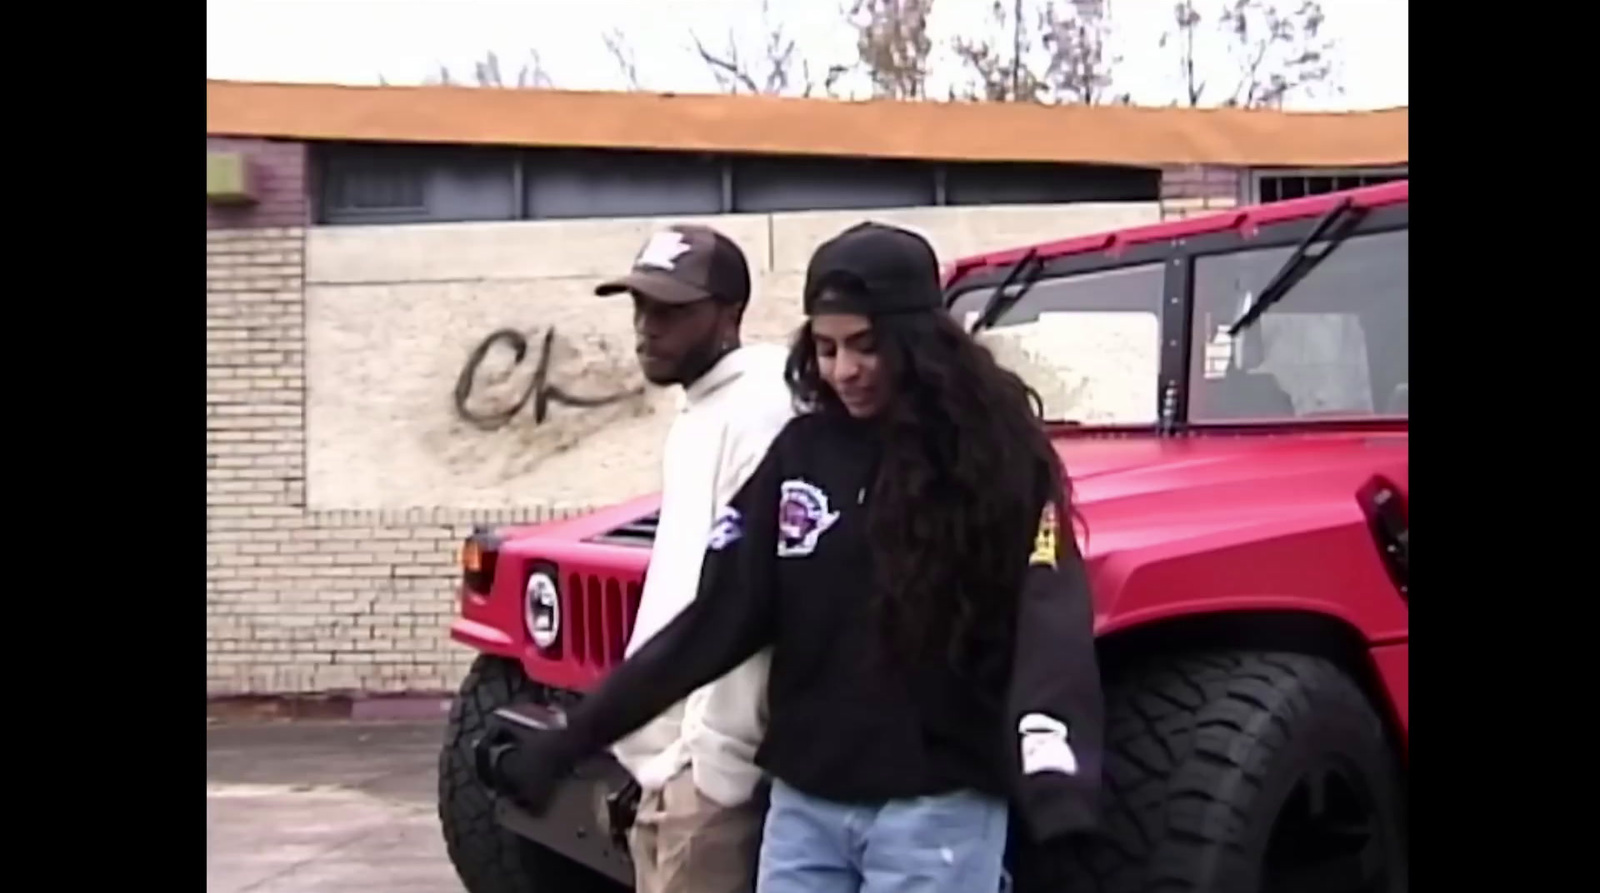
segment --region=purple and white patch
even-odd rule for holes
[[[712,551],[721,551],[741,539],[743,534],[741,513],[735,508],[730,506],[725,508],[718,517],[711,531],[708,541],[708,548]]]
[[[818,539],[838,520],[839,512],[830,510],[828,495],[820,488],[804,480],[793,479],[782,482],[780,489],[777,553],[779,557],[801,557],[810,555],[815,549]]]

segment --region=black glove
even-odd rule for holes
[[[505,751],[497,763],[496,770],[501,783],[498,787],[517,804],[534,815],[542,814],[548,806],[559,780],[568,773],[559,763],[553,743],[554,733],[547,733],[531,740],[523,740]]]
[[[538,815],[546,809],[558,783],[571,769],[569,757],[565,753],[563,733],[555,729],[533,729],[496,719],[490,721],[488,733],[476,744],[477,770],[481,782],[495,792],[512,800],[529,812]]]

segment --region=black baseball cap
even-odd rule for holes
[[[809,263],[803,291],[804,312],[809,316],[829,310],[872,315],[940,310],[944,304],[937,257],[928,240],[909,230],[869,220],[851,227],[818,246]],[[819,307],[819,300],[826,290],[829,299]],[[841,285],[841,289],[826,289],[830,285]]]
[[[662,302],[684,304],[708,299],[735,304],[748,303],[751,291],[751,278],[745,254],[731,239],[710,227],[688,224],[667,226],[652,234],[636,256],[629,274],[599,284],[594,294],[605,296],[631,291]]]

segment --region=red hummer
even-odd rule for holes
[[[1040,392],[1087,528],[1079,532],[1096,595],[1098,640],[1108,697],[1107,801],[1098,833],[1075,842],[1058,890],[1404,891],[1407,887],[1408,594],[1408,182],[1399,182],[965,258],[946,270],[948,308]],[[653,496],[584,516],[535,526],[478,531],[464,544],[457,641],[480,652],[452,710],[440,764],[440,814],[450,856],[470,893],[558,893],[632,882],[627,852],[614,830],[626,774],[605,756],[584,765],[537,820],[488,796],[473,773],[473,746],[491,713],[516,700],[558,709],[577,700],[623,656],[653,536]]]

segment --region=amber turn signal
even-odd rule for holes
[[[487,595],[493,582],[501,540],[494,530],[486,527],[474,528],[473,532],[462,544],[459,551],[459,560],[462,571],[462,582],[468,591]]]

